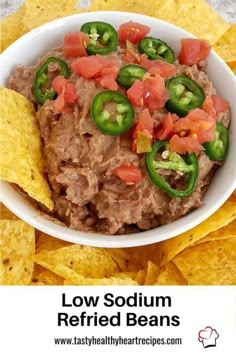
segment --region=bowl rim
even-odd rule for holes
[[[91,246],[113,248],[120,247],[125,248],[137,246],[141,246],[159,242],[177,236],[182,233],[187,231],[200,224],[221,207],[231,194],[236,187],[236,178],[218,201],[202,214],[200,211],[201,207],[194,210],[177,220],[165,225],[149,230],[127,235],[109,235],[94,233],[87,233],[80,231],[69,229],[68,227],[59,225],[52,221],[47,220],[43,217],[39,215],[34,216],[25,216],[25,210],[32,207],[27,200],[24,206],[23,210],[18,208],[13,199],[9,199],[9,193],[17,193],[8,182],[0,181],[0,190],[5,192],[0,194],[0,199],[6,207],[7,207],[18,217],[35,228],[52,236],[58,238],[74,243]],[[36,28],[28,32],[18,39],[2,52],[0,56],[0,61],[4,60],[5,56],[11,55],[24,41],[31,38],[31,40],[40,32],[48,29],[71,19],[79,17],[94,16],[94,12],[97,15],[121,14],[129,15],[134,20],[134,16],[138,18],[148,19],[168,26],[173,29],[177,28],[182,31],[184,35],[193,38],[197,38],[189,32],[173,24],[157,18],[141,14],[122,11],[94,11],[92,12],[84,12],[68,16],[51,21]],[[214,50],[211,54],[219,60],[220,64],[224,66],[233,77],[233,74],[230,69]],[[167,232],[162,230],[168,226]],[[19,196],[22,202],[23,197]],[[35,210],[31,213],[38,213]],[[188,220],[190,215],[192,220]],[[195,213],[196,217],[192,218]],[[183,220],[187,221],[184,224]],[[178,230],[176,234],[176,229]],[[160,231],[160,236],[158,231]]]

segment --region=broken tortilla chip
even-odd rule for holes
[[[186,280],[183,276],[182,274],[173,262],[168,262],[161,270],[156,282],[154,285],[188,285]]]
[[[227,32],[214,44],[213,48],[221,57],[224,61],[229,62],[236,61],[236,22],[235,24],[231,24],[231,25]]]
[[[182,252],[172,260],[176,265],[187,281],[189,285],[236,285],[236,237],[224,240],[219,240],[210,242],[206,242],[187,249]]]
[[[20,220],[0,220],[0,229],[1,233],[0,244],[0,285],[27,285],[30,283],[33,270],[33,256],[35,251],[34,236],[34,229],[30,226]]]
[[[115,277],[96,279],[90,278],[86,278],[80,275],[77,275],[77,279],[67,279],[64,281],[64,285],[84,285],[99,286],[97,285],[104,286],[133,286],[138,285],[137,282],[130,278],[119,278]]]
[[[76,278],[76,274],[82,275],[82,276],[90,278],[100,278],[107,277],[111,276],[114,272],[118,272],[121,270],[119,268],[105,249],[91,247],[74,244],[67,247],[60,248],[53,251],[47,252],[41,252],[35,256],[35,262],[54,272],[64,278]]]
[[[90,9],[90,11],[121,11],[137,13],[153,16],[153,13],[155,5],[155,2],[148,2],[141,0],[118,0],[120,1],[114,0],[105,1],[103,0],[93,0]]]
[[[163,265],[169,261],[175,256],[186,248],[192,245],[196,242],[210,233],[215,231],[222,227],[226,226],[236,218],[236,204],[234,200],[230,198],[226,203],[211,216],[203,222],[197,226],[190,230],[185,232],[178,236],[161,242],[156,245],[158,245],[155,262],[156,264]]]
[[[67,16],[83,12],[89,9],[84,8],[80,8],[78,0],[63,0],[56,2],[53,0],[48,0],[43,2],[40,0],[25,0],[25,12],[23,20],[25,25],[28,30],[32,30],[32,29],[51,21]]]
[[[210,44],[214,44],[230,27],[230,25],[224,22],[224,21],[214,9],[204,0],[171,0],[165,1],[161,0],[157,0],[155,3],[155,7],[154,11],[152,15],[153,16],[171,23],[188,31],[197,37],[202,38],[208,40]]]
[[[31,197],[51,210],[53,207],[53,202],[51,199],[51,192],[47,183],[42,174],[43,166],[43,159],[41,153],[41,143],[39,130],[37,126],[34,108],[32,103],[23,96],[16,92],[6,88],[0,87],[1,102],[0,111],[0,141],[2,157],[0,161],[0,178],[8,182],[17,184]]]
[[[23,16],[25,11],[25,7],[24,5],[21,7],[14,13],[4,17],[0,23],[0,52],[4,51],[5,49],[20,37],[26,32],[26,29],[23,23]]]
[[[1,203],[0,204],[0,219],[9,220],[18,220],[20,219],[16,216],[8,209]]]

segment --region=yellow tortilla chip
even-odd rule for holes
[[[15,91],[1,87],[0,90],[1,99],[0,112],[0,139],[1,153],[2,157],[0,161],[0,178],[4,180],[18,185],[31,197],[51,209],[53,208],[53,203],[50,197],[51,193],[48,185],[41,172],[43,168],[43,160],[41,154],[41,143],[39,130],[37,126],[34,108],[31,102]]]
[[[159,275],[160,271],[160,267],[159,267],[155,264],[153,262],[149,261],[148,263],[146,277],[144,284],[145,285],[152,285],[156,283],[158,275]]]
[[[16,40],[23,35],[26,31],[26,29],[23,23],[23,16],[25,11],[25,7],[23,4],[23,6],[19,8],[16,12],[8,16],[5,16],[1,22],[0,23],[0,53],[4,50]]]
[[[92,0],[92,3],[90,9],[92,11],[97,11],[101,10],[106,11],[118,11],[133,12],[152,16],[153,14],[154,7],[155,3],[155,1],[150,2],[141,0],[118,0],[120,1],[114,0],[110,0],[106,1],[102,0]]]
[[[134,286],[139,284],[130,278],[120,278],[114,277],[97,279],[87,278],[77,274],[77,279],[67,279],[64,281],[64,285],[84,285],[89,286],[87,285],[98,286]]]
[[[236,61],[236,22],[235,24],[231,24],[231,25],[228,31],[214,44],[213,49],[221,56],[223,60],[227,62]]]
[[[123,271],[130,271],[128,272],[138,271],[142,269],[146,269],[148,264],[148,261],[152,261],[155,263],[157,263],[153,261],[156,259],[156,255],[158,250],[158,243],[140,247],[122,248],[117,248],[107,249],[107,251]]]
[[[168,262],[162,269],[159,275],[155,284],[153,285],[188,285],[187,281],[186,280],[183,276],[182,274],[173,262]]]
[[[203,38],[208,40],[210,44],[214,44],[231,26],[225,22],[212,7],[204,0],[169,0],[165,1],[161,0],[155,0],[155,9],[152,15],[158,18],[174,24],[188,31],[194,35],[199,38]]]
[[[61,277],[54,273],[47,269],[39,273],[37,277],[33,276],[32,279],[31,285],[37,285],[38,282],[41,285],[63,285],[64,283],[64,278]]]
[[[79,8],[79,0],[63,0],[59,1],[49,0],[45,1],[37,0],[25,0],[25,12],[23,20],[25,25],[28,30],[31,30],[41,25],[56,19],[74,14],[83,12],[87,10],[86,8]]]
[[[206,242],[211,241],[221,240],[229,238],[236,237],[236,220],[230,223],[230,224],[215,231],[200,239],[199,241],[195,242],[193,246],[197,245],[198,244]]]
[[[137,275],[135,279],[136,281],[139,285],[144,285],[145,279],[146,279],[147,271],[148,270],[139,270],[137,273]]]
[[[229,238],[231,239],[221,240],[203,243],[187,249],[182,252],[173,259],[174,262],[190,285],[236,285],[236,238]]]
[[[157,244],[158,248],[157,255],[155,261],[156,264],[163,265],[169,261],[175,256],[186,248],[193,244],[210,233],[215,231],[222,227],[226,226],[231,222],[236,219],[236,203],[233,198],[230,198],[223,206],[210,217],[206,220],[194,228],[176,237],[161,242]]]
[[[235,61],[229,62],[227,62],[227,64],[236,76],[236,59]]]
[[[0,285],[26,285],[30,283],[31,277],[33,270],[33,257],[35,249],[34,240],[34,229],[30,226],[20,220],[0,220],[0,229],[1,233],[0,244]]]
[[[48,252],[44,252],[40,253],[35,256],[35,262],[54,272],[62,277],[66,279],[68,278],[72,279],[76,278],[77,274],[90,278],[97,278],[110,277],[113,273],[121,271],[117,265],[112,259],[106,250],[101,248],[97,248],[91,247],[74,244],[67,247],[60,248],[56,250]]]
[[[16,216],[8,209],[1,203],[0,204],[0,219],[9,220],[18,220],[20,219]]]
[[[48,235],[42,232],[40,232],[37,243],[36,244],[36,253],[46,252],[55,250],[59,248],[65,247],[73,244],[70,243],[56,238],[55,238]]]

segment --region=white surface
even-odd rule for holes
[[[231,23],[236,22],[236,0],[207,0],[207,1],[222,17],[225,21]],[[0,11],[1,17],[13,12],[20,6],[23,4],[24,0],[14,0],[10,1],[8,0],[1,0]],[[80,6],[88,6],[86,5],[93,1],[91,0],[80,0]],[[162,0],[165,1],[169,1],[167,0]],[[196,0],[197,3],[198,0]]]
[[[225,165],[216,173],[204,200],[205,204],[200,208],[170,224],[159,227],[155,229],[135,234],[122,236],[111,236],[95,234],[90,234],[72,230],[58,225],[38,215],[29,204],[6,183],[2,182],[2,191],[1,196],[3,203],[19,217],[29,224],[42,231],[55,237],[64,239],[71,242],[96,246],[101,247],[128,247],[154,243],[177,235],[193,227],[203,221],[219,208],[230,195],[236,186],[236,102],[235,98],[236,84],[236,80],[227,65],[213,52],[211,52],[208,59],[208,74],[219,94],[230,101],[232,116],[232,121],[230,131],[230,147]],[[151,36],[157,36],[167,43],[178,53],[179,48],[180,38],[187,37],[192,37],[187,32],[168,23],[149,17],[137,14],[111,12],[107,13],[97,12],[95,16],[92,12],[72,16],[52,22],[34,30],[19,39],[5,51],[0,55],[0,66],[5,68],[1,75],[0,84],[6,85],[9,76],[15,66],[19,63],[27,65],[32,64],[47,51],[60,43],[67,32],[73,31],[85,22],[95,20],[109,21],[117,28],[121,23],[131,20],[149,25],[152,29]],[[31,53],[30,57],[27,53]]]

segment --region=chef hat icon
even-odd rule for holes
[[[219,336],[218,332],[216,330],[209,326],[208,326],[204,329],[199,331],[198,336],[198,340],[203,343],[202,344],[204,348],[213,347],[217,346],[216,345],[216,341]]]

